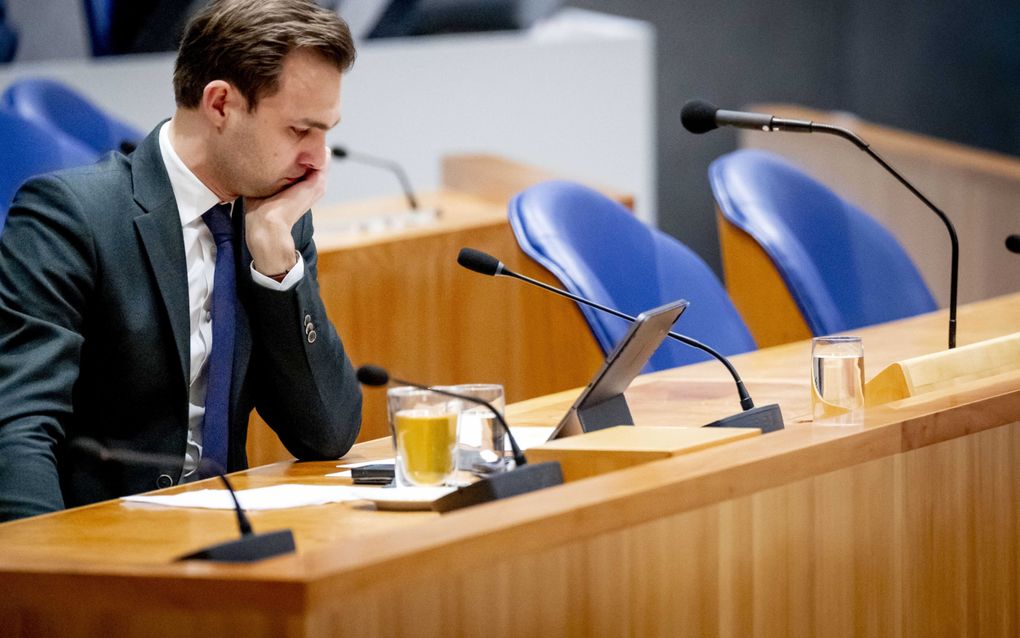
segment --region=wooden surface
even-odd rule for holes
[[[421,208],[440,211],[436,222],[359,234],[336,230],[349,219],[403,212],[407,203],[397,197],[314,211],[320,288],[325,306],[355,366],[370,363],[385,366],[392,375],[429,384],[504,383],[507,400],[513,402],[584,384],[604,358],[579,310],[573,303],[508,279],[494,279],[458,267],[456,259],[461,247],[473,247],[496,256],[516,272],[559,285],[553,276],[521,252],[506,219],[509,195],[555,175],[491,156],[449,156],[444,162],[444,191],[420,196]],[[291,458],[271,430],[254,413],[250,422],[248,452],[250,467]],[[384,391],[366,390],[361,442],[387,434]],[[602,191],[628,202],[628,197],[600,187]]]
[[[959,302],[964,303],[1020,291],[1020,258],[1004,249],[1005,236],[1020,231],[1017,203],[1020,199],[1020,158],[986,151],[866,122],[846,113],[823,112],[790,105],[760,104],[748,106],[749,110],[772,113],[782,117],[812,120],[844,127],[856,132],[878,153],[948,215],[955,225],[960,241]],[[947,306],[949,295],[949,238],[943,223],[876,163],[845,140],[822,134],[764,134],[752,131],[739,132],[739,146],[777,152],[882,222],[898,239],[918,267],[941,307]]]
[[[898,361],[882,370],[866,384],[865,391],[866,406],[877,405],[942,389],[949,389],[957,385],[1007,372],[1015,368],[1020,360],[1020,332],[954,348]]]
[[[299,553],[247,566],[168,562],[175,556],[236,534],[229,512],[174,510],[112,502],[0,525],[0,626],[8,635],[244,635],[248,636],[663,635],[782,636],[794,635],[1013,636],[1020,633],[1020,396],[1020,369],[866,411],[864,427],[813,426],[800,417],[808,413],[808,343],[797,343],[734,358],[758,404],[778,400],[788,423],[784,430],[449,514],[375,512],[369,504],[340,504],[251,514],[256,529],[292,528]],[[628,395],[637,422],[705,423],[737,409],[732,389],[711,362],[641,377]],[[868,371],[943,347],[945,315],[941,312],[862,330]],[[959,339],[967,344],[1020,328],[1020,294],[961,309]],[[334,463],[280,463],[235,475],[239,488],[287,482],[330,483]],[[553,425],[568,408],[577,390],[515,404],[508,409],[512,423]],[[390,445],[383,441],[358,446],[350,461],[387,455]]]
[[[760,430],[751,428],[654,427],[632,427],[628,425],[613,427],[554,440],[528,449],[527,456],[530,463],[554,461],[560,463],[564,479],[568,482],[616,471],[644,463],[698,451],[761,434]]]

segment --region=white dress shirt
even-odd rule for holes
[[[170,141],[170,128],[173,122],[167,122],[159,130],[159,140],[161,155],[169,177],[180,216],[187,269],[189,298],[190,351],[189,406],[187,442],[182,483],[193,477],[202,453],[202,428],[207,381],[207,361],[212,343],[212,328],[211,307],[216,255],[216,246],[211,232],[202,219],[202,215],[219,202],[219,198],[196,177],[175,152]],[[272,289],[288,290],[302,278],[304,273],[303,259],[298,252],[296,264],[282,281],[278,282],[256,271],[252,262],[250,266],[251,276],[256,283]]]

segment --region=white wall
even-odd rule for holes
[[[646,23],[577,10],[567,10],[527,32],[400,39],[363,42],[355,67],[344,80],[342,124],[331,134],[331,142],[401,161],[417,189],[427,190],[438,185],[441,156],[457,152],[484,152],[500,154],[584,180],[600,183],[637,195],[639,217],[654,222],[654,31]],[[21,76],[48,76],[68,83],[110,111],[146,131],[172,113],[172,53],[101,59],[80,59],[13,64],[0,69],[0,89]],[[326,201],[346,201],[394,193],[397,185],[390,175],[344,163],[333,168]]]

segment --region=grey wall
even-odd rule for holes
[[[569,0],[568,4],[647,20],[657,27],[658,225],[691,246],[718,270],[719,259],[712,200],[706,179],[707,166],[714,158],[737,147],[734,132],[722,130],[696,137],[681,129],[678,112],[685,101],[698,96],[733,110],[751,102],[791,102],[819,108],[851,111],[869,120],[1011,154],[1020,154],[1020,4],[1013,0],[962,2],[955,0],[829,0],[771,0],[753,3],[739,0]]]

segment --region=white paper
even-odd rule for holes
[[[384,458],[376,460],[353,463],[346,463],[338,464],[336,467],[340,469],[349,469],[378,464],[393,464],[396,460],[392,458]]]
[[[360,486],[352,486],[351,489],[355,498],[379,502],[393,502],[408,503],[412,502],[421,503],[429,503],[454,491],[456,487],[402,487],[384,488]]]
[[[279,485],[236,491],[238,500],[242,508],[249,511],[283,509],[338,502],[356,499],[349,486],[329,486],[298,484],[283,484]],[[137,495],[125,497],[124,501],[161,505],[170,507],[216,509],[234,509],[234,504],[228,492],[222,489],[205,489],[171,495]]]
[[[357,486],[331,486],[300,484],[284,484],[237,491],[237,496],[242,508],[249,511],[284,509],[347,501],[361,500],[428,503],[454,491],[454,487],[414,487],[392,488]],[[127,502],[152,504],[170,507],[230,510],[235,508],[228,491],[221,489],[205,489],[171,495],[133,495],[121,499]]]

